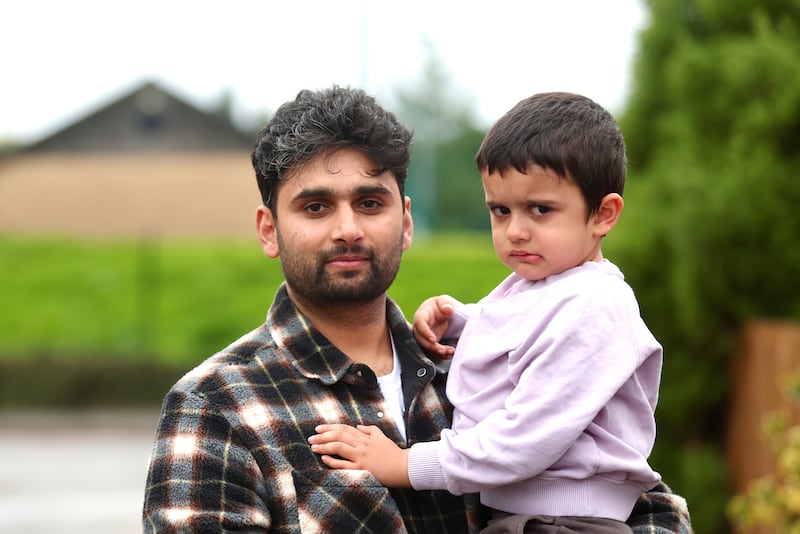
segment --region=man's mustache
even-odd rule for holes
[[[374,259],[374,250],[358,245],[353,246],[340,246],[323,253],[322,258],[323,262],[327,262],[332,260],[335,258],[343,256],[352,255],[362,256],[366,258],[370,261]]]

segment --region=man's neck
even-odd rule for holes
[[[312,304],[296,298],[290,291],[290,296],[296,307],[308,318],[312,325],[340,350],[354,361],[368,366],[379,376],[392,371],[393,355],[386,314],[386,295],[367,302],[340,302],[320,304]]]

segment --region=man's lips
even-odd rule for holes
[[[342,256],[337,256],[329,259],[326,263],[334,267],[343,268],[353,268],[361,266],[368,263],[370,259],[366,256],[360,255],[346,255]]]

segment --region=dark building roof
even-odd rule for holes
[[[237,129],[226,119],[200,110],[155,84],[149,82],[73,124],[26,148],[26,152],[55,151],[78,152],[143,152],[207,151],[212,150],[248,150],[253,140]]]

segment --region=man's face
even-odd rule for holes
[[[293,298],[312,304],[334,303],[339,301],[358,302],[382,298],[397,274],[403,250],[410,246],[413,226],[410,214],[410,201],[401,197],[397,183],[391,173],[369,176],[374,166],[366,156],[354,149],[344,149],[332,154],[324,154],[311,161],[279,186],[273,214],[268,208],[261,206],[258,213],[258,230],[264,252],[269,257],[279,257],[290,294]]]

